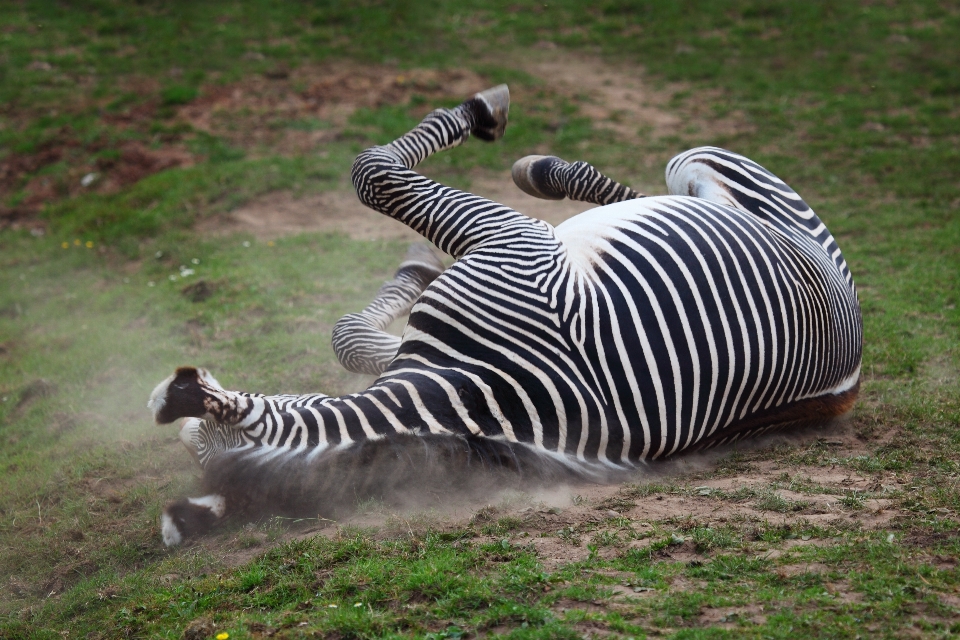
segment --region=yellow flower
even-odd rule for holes
[[[273,241],[269,241],[268,240],[267,245],[271,247],[274,246],[274,242]]]
[[[92,248],[94,245],[95,244],[91,241],[87,241],[84,245],[88,248]]]
[[[69,248],[69,243],[65,241],[61,245],[63,249],[65,249]]]
[[[229,633],[223,632],[216,635],[216,640],[227,640],[229,637]]]
[[[76,246],[80,246],[81,245],[81,241],[79,239],[75,239],[74,241],[74,245]]]

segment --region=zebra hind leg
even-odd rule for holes
[[[337,322],[333,330],[332,345],[340,363],[350,372],[376,375],[382,373],[394,358],[400,345],[401,339],[384,331],[395,320],[408,314],[425,289],[444,269],[443,264],[426,244],[416,243],[410,246],[393,279],[383,285],[375,298],[362,312],[346,315]]]
[[[642,197],[638,192],[607,177],[591,165],[582,161],[569,163],[555,156],[545,156],[531,155],[518,160],[512,167],[512,177],[516,185],[527,194],[541,199],[556,200],[568,199],[600,205],[604,205]]]

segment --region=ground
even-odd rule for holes
[[[127,4],[105,0],[74,14],[43,3],[19,2],[0,9],[0,565],[0,636],[11,637],[469,637],[508,634],[518,637],[946,637],[958,633],[960,470],[960,239],[958,13],[949,3],[641,3],[441,3],[429,12],[417,3],[333,2],[316,7],[246,3]],[[433,495],[413,506],[370,500],[345,519],[234,521],[178,550],[162,547],[157,520],[164,501],[196,492],[197,472],[171,427],[154,427],[144,406],[151,387],[181,364],[207,366],[227,387],[268,392],[349,392],[372,382],[339,368],[328,344],[333,322],[367,303],[417,235],[359,205],[348,183],[350,162],[363,147],[393,139],[429,111],[501,82],[509,82],[513,101],[507,136],[494,146],[475,141],[425,162],[423,172],[555,224],[587,208],[577,203],[536,201],[513,187],[508,172],[513,160],[534,152],[586,160],[644,193],[664,194],[663,169],[671,155],[693,146],[715,143],[757,159],[801,192],[835,234],[857,282],[865,324],[864,383],[852,413],[830,424],[650,466],[621,485],[560,487],[533,495],[509,489],[477,499]]]

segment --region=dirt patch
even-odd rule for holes
[[[701,626],[706,626],[722,628],[733,628],[744,621],[759,625],[765,624],[767,618],[763,605],[749,605],[736,607],[706,607],[701,610],[698,621]]]
[[[127,142],[103,155],[95,156],[108,147],[106,141],[81,142],[69,131],[63,131],[45,144],[38,151],[26,154],[13,152],[0,159],[0,228],[9,226],[15,228],[28,224],[33,228],[42,228],[46,225],[34,217],[48,203],[90,192],[113,193],[159,171],[193,164],[195,159],[182,144],[154,149],[136,141]],[[19,191],[22,195],[14,205],[7,204],[8,197]],[[61,163],[62,167],[54,172],[47,169]]]
[[[119,158],[103,157],[96,161],[96,172],[85,174],[93,176],[94,181],[100,180],[98,190],[102,192],[114,192],[125,186],[131,185],[152,174],[174,167],[191,166],[194,161],[194,156],[182,148],[172,147],[163,147],[156,149],[151,149],[138,142],[124,144],[119,150]]]
[[[386,106],[405,106],[412,115],[423,116],[438,104],[462,99],[493,83],[470,69],[402,69],[389,65],[363,65],[348,60],[250,76],[237,83],[204,86],[195,100],[178,107],[164,106],[157,96],[119,108],[105,103],[100,105],[104,124],[119,131],[128,131],[151,142],[129,141],[117,146],[111,139],[81,140],[68,126],[54,133],[36,150],[26,154],[12,153],[0,159],[0,197],[21,193],[15,204],[1,206],[0,226],[44,226],[34,218],[44,204],[89,192],[112,193],[161,170],[191,165],[206,155],[203,145],[192,144],[202,135],[213,136],[253,157],[272,155],[290,156],[316,153],[326,144],[351,135],[349,119],[357,110]],[[697,101],[679,111],[670,100],[685,87],[675,84],[653,87],[644,81],[642,68],[610,65],[597,57],[544,48],[521,58],[514,57],[503,63],[519,67],[542,82],[538,87],[516,85],[514,103],[528,105],[562,99],[577,104],[580,114],[590,118],[598,129],[613,132],[618,140],[640,143],[655,137],[687,135],[693,122],[700,141],[747,132],[750,127],[742,113],[731,112],[720,118],[700,106],[710,101]],[[244,231],[275,236],[310,231],[344,231],[357,239],[409,237],[390,221],[365,212],[346,189],[297,200],[289,194],[277,194],[255,201],[223,220],[206,223],[203,232]],[[472,191],[535,217],[558,223],[589,207],[568,202],[546,203],[521,194],[502,173],[475,175]],[[159,90],[155,79],[127,78],[122,88],[139,95],[156,96]],[[660,168],[667,158],[661,154],[645,154],[642,162]],[[636,185],[646,192],[655,193],[657,186]],[[547,152],[547,148],[530,148],[531,153]]]
[[[806,574],[825,574],[831,571],[831,568],[821,563],[813,562],[809,563],[803,563],[783,565],[777,569],[777,573],[783,577],[791,577]]]
[[[598,128],[612,131],[620,141],[639,142],[659,137],[694,134],[702,140],[712,140],[751,133],[755,129],[743,111],[733,110],[719,117],[709,107],[723,99],[722,91],[697,89],[698,99],[679,106],[674,96],[690,93],[691,87],[682,83],[650,83],[644,77],[644,69],[638,65],[613,64],[594,56],[549,47],[523,62],[523,69],[546,83],[550,89],[570,98],[579,104],[581,114],[591,118]],[[661,160],[655,156],[649,156],[648,167]]]
[[[833,582],[828,582],[824,584],[824,588],[834,597],[843,603],[859,603],[863,602],[863,594],[853,591],[850,583],[846,580],[840,580]]]
[[[463,98],[486,88],[490,83],[468,69],[417,69],[403,70],[387,65],[361,65],[349,60],[322,65],[305,65],[281,75],[248,77],[241,82],[224,86],[206,87],[198,99],[178,109],[177,118],[193,128],[225,139],[232,145],[249,150],[255,155],[262,153],[289,155],[315,152],[324,142],[339,139],[349,118],[357,109],[409,104],[415,95],[423,116],[439,102]]]
[[[668,110],[667,105],[679,85],[655,90],[643,80],[643,69],[636,67],[613,66],[595,57],[568,53],[557,50],[539,60],[524,64],[524,70],[549,84],[551,89],[578,102],[581,114],[592,119],[598,127],[614,132],[622,140],[637,141],[652,136],[674,135],[684,123],[679,115]]]

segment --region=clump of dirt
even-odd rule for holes
[[[205,617],[201,617],[188,624],[182,635],[182,640],[207,640],[212,637],[216,632],[216,626],[210,618]]]
[[[197,303],[202,302],[210,298],[216,292],[217,285],[204,279],[198,281],[181,289],[181,294],[192,302]]]

